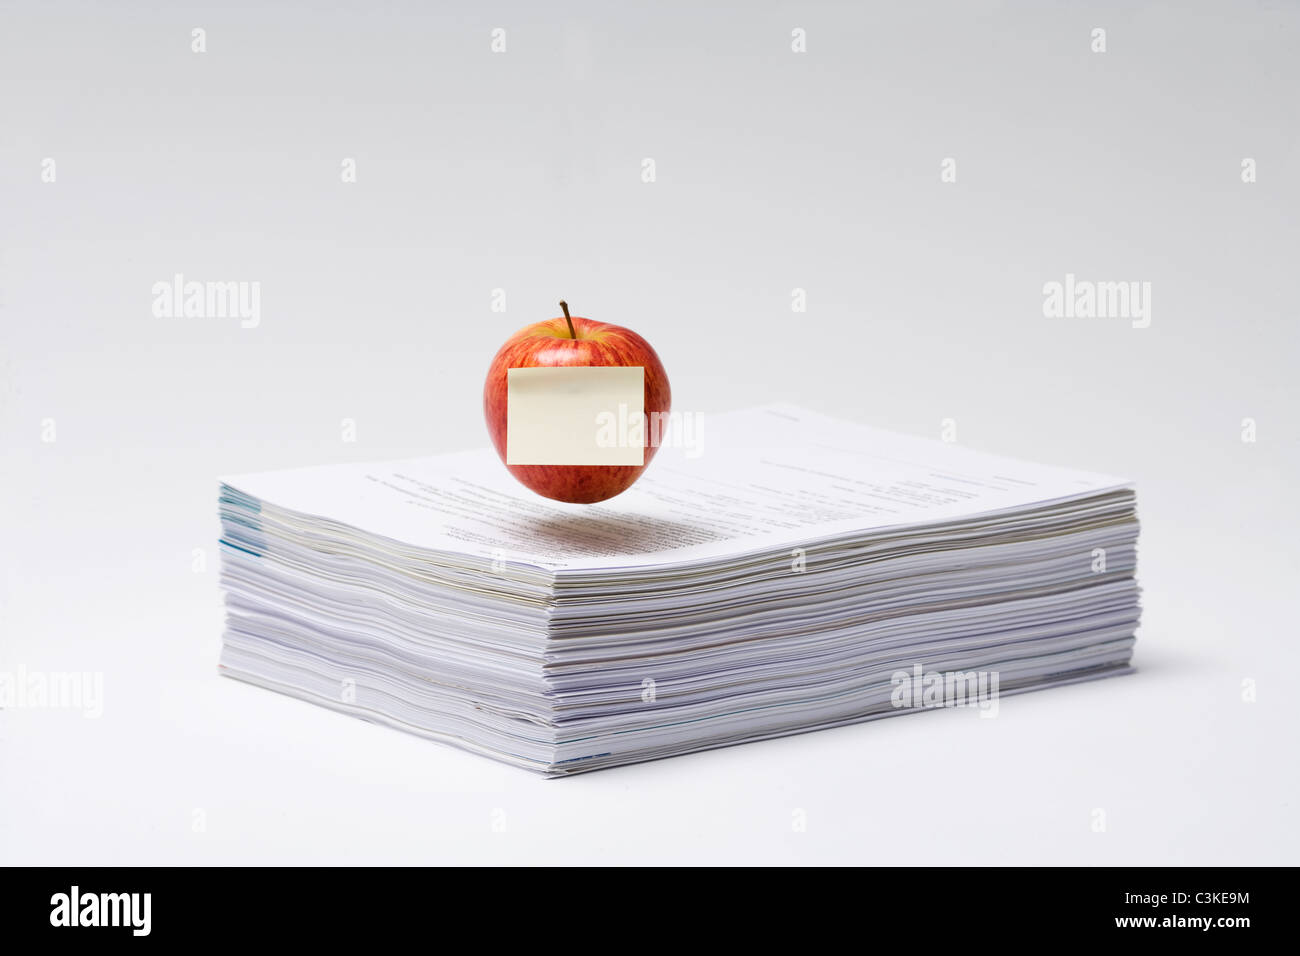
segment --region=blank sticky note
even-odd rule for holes
[[[542,368],[513,368],[508,370],[507,443],[507,465],[644,465],[644,367],[546,367]]]

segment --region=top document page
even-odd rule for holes
[[[676,420],[667,430],[657,456],[631,490],[597,505],[570,505],[541,498],[517,483],[491,449],[375,463],[351,463],[233,476],[222,482],[259,502],[267,517],[320,519],[390,541],[397,550],[421,549],[476,567],[484,560],[527,565],[555,574],[723,563],[745,556],[839,538],[936,525],[1024,509],[1131,487],[1125,479],[1004,458],[933,440],[887,432],[782,404],[694,418],[689,447],[675,447]]]

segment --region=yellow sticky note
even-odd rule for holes
[[[563,367],[513,368],[508,370],[506,463],[512,465],[644,465],[644,367]]]

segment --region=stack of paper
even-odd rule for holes
[[[1134,562],[1138,530],[1132,486],[1120,479],[998,458],[949,444],[886,433],[782,405],[708,418],[695,457],[666,448],[631,491],[597,506],[551,503],[518,486],[490,450],[376,464],[349,464],[226,478],[220,489],[223,571],[228,613],[220,670],[237,678],[545,773],[561,775],[952,704],[996,705],[997,695],[1127,672],[1140,614]]]

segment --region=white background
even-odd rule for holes
[[[104,716],[23,707],[0,710],[0,862],[59,864],[292,862],[1297,863],[1297,425],[1300,16],[1292,4],[1004,4],[609,5],[590,4],[336,5],[7,4],[0,8],[0,364],[3,436],[0,670],[103,672]],[[1143,526],[1139,569],[1146,609],[1132,676],[1004,700],[995,721],[967,710],[919,715],[552,781],[218,677],[216,476],[296,465],[429,454],[482,445],[481,380],[493,352],[516,327],[553,315],[562,296],[582,315],[635,328],[656,346],[672,378],[676,409],[702,413],[778,400],[934,438],[947,418],[970,447],[1134,478]],[[1152,321],[1043,318],[1043,287],[1066,276],[1152,283]],[[261,321],[154,317],[151,286],[179,272],[191,279],[261,282]],[[357,183],[340,182],[343,158],[356,158]],[[192,28],[207,30],[207,53],[191,52]],[[1242,183],[1242,158],[1256,159],[1258,182]],[[791,52],[792,29],[807,30],[807,53]],[[1107,29],[1107,52],[1091,52],[1093,28]],[[956,159],[957,182],[940,182],[943,158]],[[806,289],[807,313],[791,312],[792,289]],[[506,29],[507,52],[489,52],[495,27]],[[1242,419],[1256,420],[1257,442],[1242,442]],[[57,181],[41,182],[43,159],[55,159]],[[642,182],[642,159],[656,160],[656,182]]]

